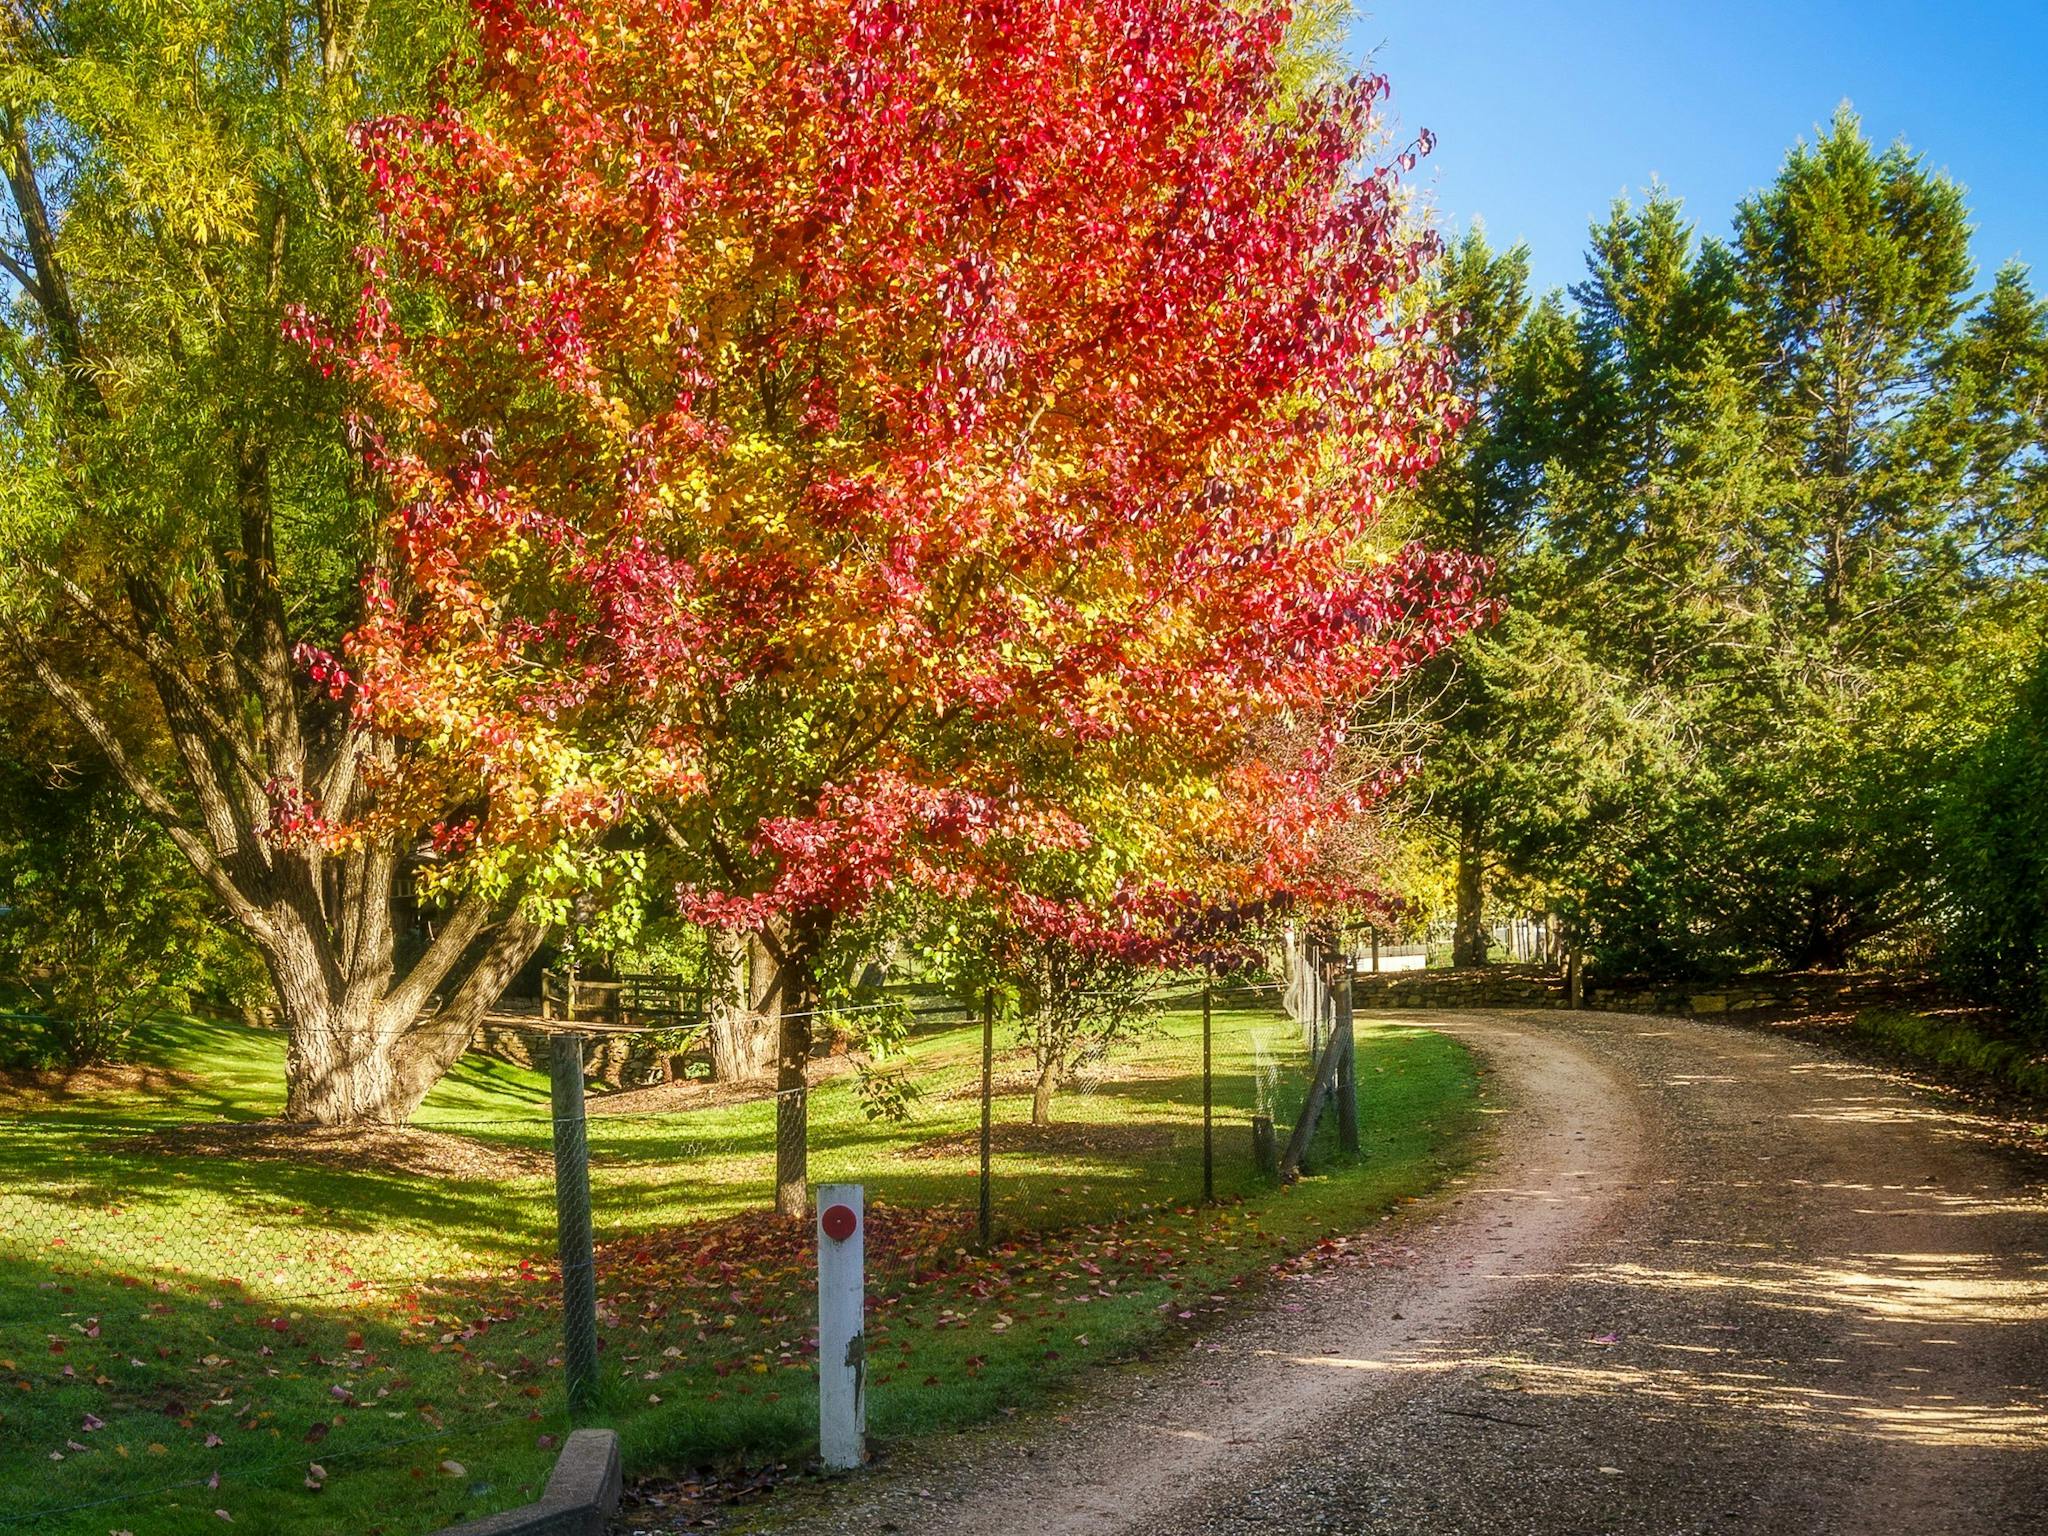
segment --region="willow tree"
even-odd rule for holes
[[[288,1117],[324,1123],[402,1120],[468,1042],[474,1024],[543,932],[503,883],[416,903],[433,829],[458,810],[415,800],[341,839],[297,836],[308,795],[344,812],[369,804],[421,746],[379,734],[300,664],[303,646],[331,645],[362,618],[358,572],[390,565],[377,495],[347,437],[347,387],[312,368],[284,331],[295,305],[339,305],[359,282],[351,254],[371,229],[348,124],[364,113],[400,107],[465,35],[460,17],[422,4],[289,0],[258,8],[212,0],[174,7],[61,1],[0,12],[1,265],[9,289],[0,334],[0,636],[170,838],[219,907],[263,955],[288,1037]],[[120,686],[82,659],[123,654]],[[125,680],[147,677],[141,708]]]

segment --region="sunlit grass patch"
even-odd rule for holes
[[[436,1091],[407,1137],[311,1138],[301,1158],[274,1124],[281,1068],[276,1035],[196,1022],[163,1031],[150,1048],[171,1089],[17,1106],[0,1166],[0,1522],[53,1534],[218,1532],[221,1508],[244,1530],[417,1532],[531,1497],[564,1431],[545,1081],[522,1069],[471,1060]],[[1199,1019],[1176,1014],[1142,1050],[1142,1069],[1057,1100],[1053,1127],[1033,1130],[1021,1088],[998,1100],[997,1241],[986,1253],[973,1240],[979,1101],[947,1086],[978,1069],[978,1028],[936,1029],[912,1042],[912,1066],[935,1087],[909,1123],[871,1124],[859,1113],[850,1079],[828,1080],[813,1098],[813,1176],[869,1184],[871,1428],[880,1440],[962,1423],[1042,1399],[1087,1368],[1203,1322],[1270,1266],[1427,1189],[1459,1155],[1472,1115],[1472,1074],[1461,1047],[1423,1032],[1363,1030],[1359,1044],[1363,1158],[1345,1164],[1325,1137],[1313,1177],[1282,1193],[1251,1170],[1247,1116],[1259,1097],[1251,1029],[1286,1028],[1263,1014],[1218,1016],[1219,1207],[1200,1207]],[[605,1394],[598,1420],[619,1427],[634,1468],[682,1467],[723,1458],[801,1458],[815,1435],[810,1234],[767,1213],[773,1110],[765,1099],[685,1113],[591,1116]]]

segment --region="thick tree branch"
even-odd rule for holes
[[[465,1052],[484,1014],[546,937],[547,927],[515,911],[499,925],[483,952],[469,968],[441,1010],[426,1018],[408,1018],[396,1027],[396,1089],[393,1098],[407,1118],[429,1090]]]
[[[261,909],[241,890],[217,853],[190,825],[152,780],[137,766],[105,719],[57,670],[48,657],[13,618],[0,618],[0,625],[39,683],[98,747],[123,785],[161,826],[238,923],[257,936],[269,936],[272,927]]]
[[[43,302],[42,294],[32,271],[4,249],[0,249],[0,270],[5,270],[39,307]]]
[[[388,1027],[402,1027],[418,1014],[473,941],[482,933],[487,925],[487,909],[481,899],[465,897],[406,976],[382,1001],[379,1011]]]
[[[258,793],[267,777],[245,737],[216,708],[182,670],[160,636],[125,623],[107,611],[75,581],[43,562],[33,562],[31,568],[56,585],[73,608],[100,632],[145,663],[153,677],[177,694],[181,703],[215,735]]]

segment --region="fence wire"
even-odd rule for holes
[[[304,1528],[305,1504],[347,1484],[409,1493],[393,1535],[535,1496],[551,1449],[571,1425],[564,1362],[589,1345],[605,1409],[667,1418],[690,1444],[741,1451],[815,1412],[811,1230],[775,1214],[779,1150],[800,1137],[803,1179],[867,1186],[876,1388],[924,1371],[948,1324],[891,1324],[899,1304],[981,1252],[981,1022],[972,1008],[926,1009],[886,1061],[822,1045],[801,1093],[702,1079],[653,1035],[614,1031],[587,1051],[602,1076],[584,1102],[592,1242],[584,1257],[561,1245],[548,1030],[499,1021],[405,1127],[326,1133],[267,1118],[247,1084],[135,1073],[125,1097],[52,1095],[9,1121],[8,1179],[0,1200],[0,1527],[62,1533],[218,1531],[222,1515],[246,1528]],[[1039,1066],[1015,1021],[998,1022],[990,1078],[989,1188],[997,1248],[1194,1204],[1203,1197],[1204,1105],[1201,993],[1193,988],[1159,1000],[1144,1028],[1060,1076],[1045,1113],[1034,1115]],[[1225,1201],[1259,1188],[1254,1119],[1290,1126],[1306,1098],[1315,1032],[1282,1011],[1277,987],[1217,990],[1210,1052],[1215,1195]],[[563,1262],[593,1275],[595,1338],[564,1340]]]

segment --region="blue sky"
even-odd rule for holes
[[[1350,58],[1389,75],[1399,126],[1435,130],[1439,147],[1416,174],[1450,231],[1479,215],[1497,245],[1527,240],[1540,287],[1579,279],[1587,227],[1622,191],[1637,192],[1656,176],[1680,196],[1703,231],[1724,233],[1738,199],[1770,181],[1790,144],[1815,132],[1847,98],[1879,143],[1901,137],[1968,188],[1982,281],[2009,256],[2032,262],[2037,287],[2048,286],[2048,0],[1785,0],[1775,5],[1726,0],[1363,0],[1346,47]]]

